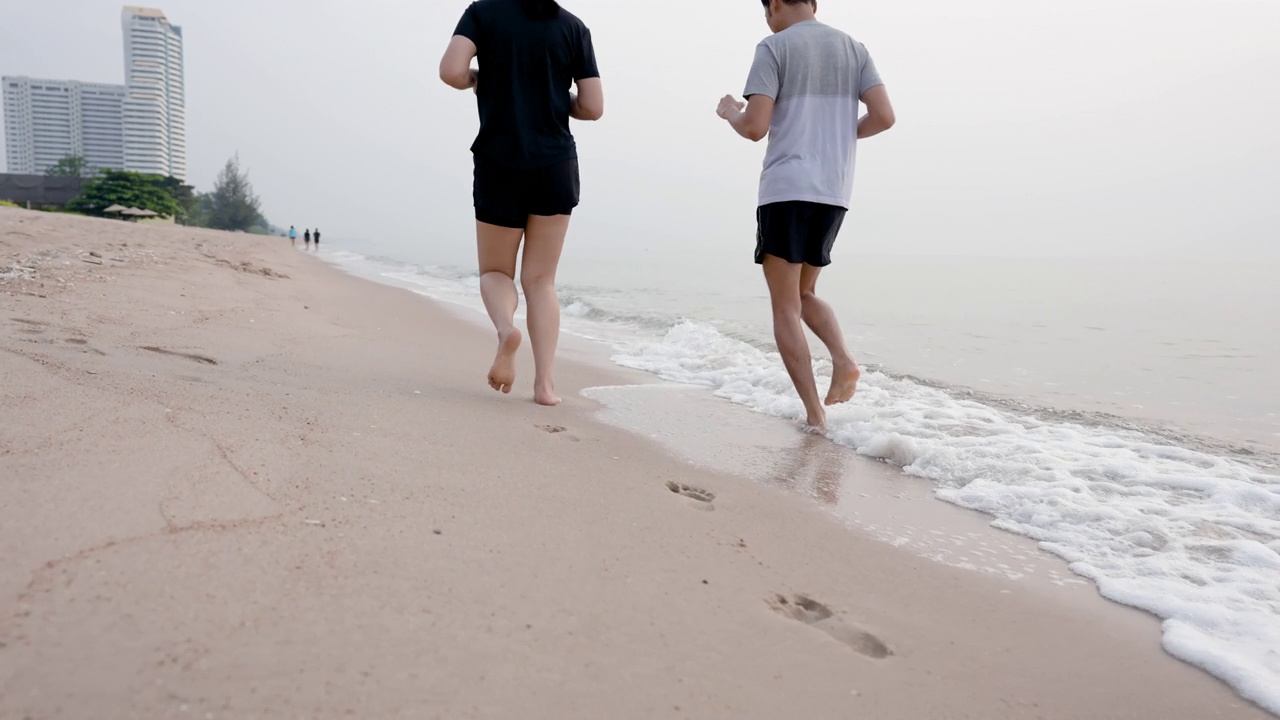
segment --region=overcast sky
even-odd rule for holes
[[[1235,255],[1280,258],[1280,6],[1278,0],[1121,0],[1044,3],[1025,0],[824,0],[818,16],[868,45],[900,115],[897,128],[860,146],[853,214],[843,237],[871,253],[966,255]],[[464,259],[472,253],[469,146],[477,124],[473,97],[442,86],[436,76],[437,61],[467,0],[165,0],[160,7],[185,32],[190,182],[206,190],[227,158],[238,151],[273,223],[322,228],[330,238],[365,237]],[[607,97],[607,115],[598,125],[577,124],[584,189],[574,231],[601,253],[613,248],[713,248],[723,237],[752,235],[756,183],[764,147],[736,138],[712,112],[720,95],[742,90],[755,43],[768,32],[757,0],[565,0],[593,30]],[[122,83],[121,3],[107,0],[4,0],[0,33],[0,74]]]

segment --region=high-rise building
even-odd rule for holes
[[[75,155],[83,157],[92,169],[121,169],[125,167],[123,108],[126,94],[124,86],[36,79],[23,77],[3,77],[0,82],[3,87],[7,167],[12,173],[42,174],[65,157]]]
[[[126,169],[186,179],[186,139],[183,40],[181,28],[171,24],[161,10],[127,6],[122,14],[125,58],[125,83],[128,92],[124,105],[125,162]]]
[[[186,180],[186,151],[185,92],[182,31],[171,24],[160,10],[125,6],[122,16],[124,36],[125,86],[11,77],[0,78],[4,107],[7,167],[10,173],[41,174],[68,155],[82,155],[92,168],[123,169]]]

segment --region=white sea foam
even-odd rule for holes
[[[562,309],[563,314],[571,317],[580,318],[585,318],[590,316],[593,310],[590,305],[580,300],[574,300]]]
[[[908,473],[935,481],[940,499],[993,515],[996,527],[1035,538],[1043,548],[1068,560],[1072,571],[1095,582],[1105,597],[1164,617],[1164,646],[1168,652],[1223,679],[1245,697],[1280,715],[1280,479],[1235,461],[1169,445],[1137,433],[1045,421],[1015,415],[906,380],[868,372],[854,402],[831,413],[831,438],[862,453],[900,465]],[[800,420],[803,410],[777,355],[729,338],[704,324],[680,323],[659,340],[638,343],[614,358],[619,364],[655,373],[670,380],[712,387],[717,395],[763,413]]]

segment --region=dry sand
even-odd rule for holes
[[[582,388],[638,381],[615,368],[565,362],[558,373],[565,406],[549,410],[530,403],[528,349],[522,351],[521,381],[512,397],[495,395],[484,383],[493,338],[417,295],[350,277],[277,239],[0,210],[0,718],[658,718],[1265,718],[1218,681],[1162,653],[1155,619],[1105,602],[1067,602],[1017,583],[945,566],[854,532],[794,491],[688,465],[647,439],[600,422]]]

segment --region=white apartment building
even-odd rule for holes
[[[10,173],[41,174],[68,155],[82,155],[93,168],[121,169],[185,179],[187,170],[183,43],[181,28],[172,25],[160,10],[129,6],[121,13],[124,34],[125,86],[13,77],[0,78],[3,100],[7,166]]]
[[[126,92],[124,86],[15,77],[0,78],[3,94],[7,167],[11,173],[42,174],[65,157],[74,155],[83,156],[92,168],[124,169],[125,165],[123,110]]]
[[[161,10],[126,6],[122,15],[124,36],[126,97],[123,109],[126,169],[184,179],[187,172],[185,94],[183,41],[181,28],[170,23]]]

